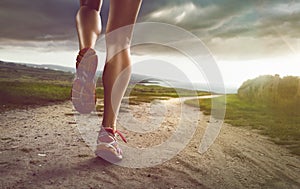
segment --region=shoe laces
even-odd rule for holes
[[[106,132],[111,133],[114,137],[117,133],[118,137],[119,135],[121,139],[126,143],[127,143],[127,141],[123,134],[118,130],[115,130],[111,128],[104,128]]]

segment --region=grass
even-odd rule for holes
[[[199,91],[194,92],[189,90],[183,89],[177,89],[166,87],[155,85],[143,85],[139,84],[133,85],[129,84],[127,91],[129,94],[128,96],[130,97],[129,102],[130,105],[137,105],[141,103],[150,103],[154,100],[166,100],[172,98],[176,98],[180,96],[188,96],[195,95],[195,92],[198,96],[209,95],[212,93]],[[97,99],[98,98],[103,98],[103,87],[99,86],[98,86],[96,90]],[[99,109],[101,109],[100,107],[99,105]]]
[[[178,95],[175,90],[175,89],[164,87],[159,86],[155,85],[149,86],[142,85],[136,84],[138,85],[129,85],[127,91],[131,92],[130,93],[129,96],[130,98],[128,103],[131,105],[137,105],[141,103],[150,103],[154,100],[163,99],[165,98],[166,99],[173,97],[178,97]]]
[[[286,146],[291,152],[295,154],[300,155],[300,109],[290,111],[276,107],[272,107],[261,103],[257,103],[249,102],[242,100],[236,95],[226,95],[226,109],[225,122],[230,124],[234,126],[243,127],[249,127],[253,129],[257,129],[263,134],[269,136],[271,140],[277,144]],[[210,114],[211,108],[211,99],[199,99],[199,102],[196,100],[189,100],[185,103],[196,107],[198,103],[200,104],[200,108],[206,115]]]
[[[147,85],[149,86],[142,85],[136,84],[138,85],[129,85],[128,90],[130,91],[130,95],[129,96],[134,98],[130,98],[129,103],[130,104],[136,105],[142,102],[146,103],[150,103],[154,100],[166,100],[172,98],[177,98],[180,96],[188,96],[195,95],[195,93],[199,96],[208,95],[212,94],[208,92],[197,91],[195,92],[190,90],[182,89],[176,89],[168,87],[164,87],[157,85]]]
[[[70,99],[71,89],[71,85],[66,85],[47,83],[43,82],[15,81],[0,81],[0,85],[1,89],[0,94],[0,101],[1,109],[9,109],[14,107],[18,107],[26,105],[41,105],[46,104],[52,102],[64,101]]]
[[[71,89],[71,82],[74,76],[72,73],[38,68],[34,68],[19,64],[7,63],[0,63],[0,72],[1,76],[0,81],[0,111],[4,111],[9,109],[18,108],[23,108],[28,105],[44,105],[53,102],[64,101],[70,99]]]
[[[21,108],[27,105],[45,105],[51,102],[70,100],[71,92],[71,84],[75,74],[47,69],[29,67],[25,65],[10,63],[5,63],[0,61],[0,88],[1,86],[0,95],[0,111],[8,110],[12,108]],[[130,92],[130,96],[135,98],[130,98],[129,103],[133,105],[137,105],[144,102],[151,102],[158,99],[166,99],[176,97],[178,97],[178,93],[182,96],[188,96],[192,94],[191,91],[183,89],[176,89],[155,85],[147,86],[138,84],[136,85],[129,85],[128,90]],[[103,88],[100,84],[96,89],[97,98],[103,99]],[[211,93],[205,92],[196,92],[200,95],[206,95]],[[102,109],[104,108],[99,106],[98,109]]]
[[[150,103],[155,100],[166,100],[170,98],[174,98],[178,97],[178,94],[177,94],[175,89],[171,88],[154,85],[147,85],[149,86],[139,84],[133,85],[129,84],[127,91],[128,93],[129,91],[129,102],[128,100],[129,105],[138,105],[142,103]],[[97,87],[96,92],[97,98],[103,98],[103,87]],[[102,112],[104,107],[103,108],[103,104],[101,104],[96,106],[96,110]],[[123,99],[124,103],[125,99]]]
[[[59,83],[60,84],[70,84],[70,83],[74,77],[74,74],[67,72],[53,70],[49,69],[37,68],[29,67],[25,65],[20,64],[8,63],[4,63],[0,61],[0,72],[1,76],[0,81],[5,81],[34,82],[43,82],[55,84]]]
[[[142,85],[135,85],[132,89],[130,95],[136,97],[129,100],[129,104],[138,104],[141,102],[151,103],[154,100],[166,100],[172,98],[177,98],[181,96],[189,96],[197,94],[198,96],[209,95],[212,93],[199,91],[194,92],[194,91],[183,89],[177,89],[155,85],[148,86]],[[129,86],[129,90],[131,87],[133,86]]]

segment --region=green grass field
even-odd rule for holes
[[[0,63],[0,72],[1,76],[0,81],[0,111],[8,110],[14,108],[22,108],[28,105],[42,105],[47,104],[51,102],[56,102],[68,100],[70,99],[71,89],[71,82],[74,76],[72,73],[39,68],[34,68],[19,64],[5,63]]]
[[[29,67],[25,65],[1,62],[0,67],[0,72],[1,76],[0,81],[0,111],[4,111],[13,108],[21,108],[27,105],[45,105],[51,102],[57,102],[71,99],[71,91],[72,81],[75,75],[71,73],[46,69]],[[135,105],[144,102],[150,102],[156,99],[166,99],[174,97],[178,97],[177,91],[183,96],[187,96],[191,94],[191,91],[182,89],[175,89],[166,87],[150,85],[152,86],[138,85],[129,85],[128,89],[130,92],[130,96],[135,96],[129,100],[129,104]],[[103,87],[99,85],[96,90],[97,98],[103,98]],[[206,95],[211,93],[203,92],[196,92],[200,95]],[[97,84],[101,83],[99,79]]]
[[[234,95],[226,95],[226,109],[225,122],[230,124],[234,126],[250,128],[254,129],[258,129],[262,134],[269,136],[271,140],[280,145],[285,145],[289,149],[295,154],[300,155],[300,107],[295,111],[294,107],[290,111],[286,109],[281,109],[277,107],[272,107],[259,103],[248,102],[240,99],[237,95],[233,94]],[[209,115],[211,110],[211,99],[199,99],[200,109],[205,113],[203,114]],[[185,102],[186,104],[194,106],[198,103],[196,100],[190,100]]]
[[[70,85],[66,85],[49,83],[44,82],[16,81],[0,81],[0,85],[1,89],[0,92],[1,104],[4,105],[36,105],[45,103],[49,102],[62,101],[70,99],[71,89]]]
[[[212,93],[199,91],[195,92],[189,90],[183,89],[177,89],[155,85],[147,86],[137,84],[139,85],[129,85],[128,90],[130,91],[130,95],[128,95],[135,98],[130,98],[129,103],[135,105],[144,102],[148,103],[154,100],[157,100],[173,98],[177,98],[180,96],[189,96],[197,94],[198,96],[209,95]]]

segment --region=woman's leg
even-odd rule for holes
[[[80,50],[84,49],[85,48],[94,48],[97,39],[101,32],[101,20],[100,15],[99,13],[101,8],[102,2],[102,0],[80,0],[80,8],[76,16],[76,22],[79,41]]]
[[[121,100],[124,94],[129,81],[131,72],[130,67],[131,63],[130,54],[129,43],[131,39],[132,30],[138,14],[142,0],[110,0],[110,7],[108,21],[106,31],[106,35],[107,57],[102,79],[103,79],[104,93],[104,111],[102,125],[105,127],[110,127],[115,129],[116,118],[120,107]]]
[[[97,38],[101,32],[100,7],[101,9],[102,0],[80,0],[80,8],[77,13],[76,20],[79,42],[79,46],[80,50],[77,57],[76,61],[76,76],[73,82],[72,93],[72,101],[75,109],[81,113],[90,113],[94,109],[96,100],[95,93],[95,75],[98,63],[98,59],[96,53],[93,49],[95,45]]]

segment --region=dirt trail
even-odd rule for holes
[[[143,168],[129,168],[110,164],[94,156],[92,151],[84,140],[94,141],[94,137],[89,137],[81,130],[83,125],[79,126],[80,119],[72,115],[72,109],[71,102],[23,110],[14,110],[0,114],[1,126],[1,141],[0,166],[1,188],[130,188],[264,188],[300,188],[300,158],[291,154],[284,148],[274,144],[265,137],[251,130],[234,127],[224,124],[220,134],[215,142],[206,153],[202,155],[198,153],[199,143],[210,117],[200,114],[196,122],[187,122],[186,127],[189,128],[193,124],[197,124],[197,129],[191,140],[183,150],[171,159],[153,167]],[[159,128],[152,128],[152,133],[143,126],[145,133],[138,133],[131,131],[127,131],[128,146],[143,148],[160,144],[172,136],[178,124],[180,107],[193,114],[198,113],[198,109],[184,105],[175,100],[168,100],[121,109],[120,120],[126,118],[126,114],[130,113],[135,119],[147,123],[151,123],[153,117],[157,116],[158,112],[153,112],[152,106],[160,106],[162,102],[166,108],[158,108],[164,116],[160,118],[162,123]],[[94,130],[90,136],[96,136],[97,126],[90,128]],[[101,119],[93,115],[94,120]],[[135,157],[142,157],[139,153]]]

